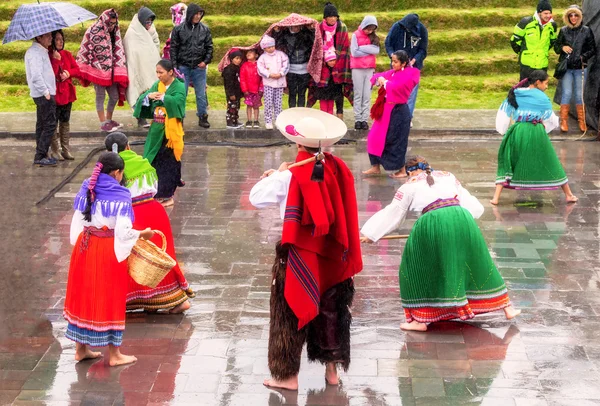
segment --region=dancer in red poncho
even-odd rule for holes
[[[338,384],[337,363],[347,370],[350,362],[350,331],[351,317],[349,309],[354,295],[353,276],[362,270],[355,188],[352,173],[341,159],[327,153],[321,154],[318,148],[332,145],[344,136],[347,130],[345,124],[335,116],[309,108],[292,108],[281,113],[276,122],[277,127],[287,138],[298,144],[297,162],[324,156],[322,161],[295,166],[284,162],[278,170],[268,170],[250,192],[250,202],[258,209],[278,204],[283,222],[282,242],[277,243],[270,303],[271,313],[268,361],[272,377],[264,382],[266,386],[297,390],[302,348],[306,340],[309,360],[326,364],[325,378],[329,384]],[[313,175],[321,174],[321,181],[314,181]]]

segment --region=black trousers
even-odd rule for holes
[[[34,160],[40,160],[47,157],[48,151],[57,126],[56,107],[55,97],[52,95],[48,101],[43,95],[42,97],[34,98],[33,99],[36,105],[37,120],[36,121],[36,151]]]
[[[268,364],[272,377],[280,380],[287,379],[298,374],[300,369],[302,348],[306,341],[307,346],[308,360],[317,361],[323,364],[331,362],[339,363],[347,371],[350,364],[350,331],[351,319],[350,308],[354,295],[354,286],[351,278],[344,281],[334,286],[325,292],[320,299],[319,314],[303,328],[298,331],[298,320],[286,301],[284,295],[285,281],[288,253],[288,248],[278,243],[276,249],[276,258],[273,267],[273,278],[274,282],[271,287],[270,310],[270,322],[268,356]]]
[[[67,103],[69,104],[61,105],[57,105],[56,108],[56,114],[58,122],[67,123],[70,121],[71,112],[72,108],[72,103]]]
[[[520,65],[520,80],[522,80],[526,78],[528,78],[532,71],[537,70],[538,69],[534,69],[528,66],[522,65]],[[546,67],[547,68],[540,69],[538,70],[542,70],[547,71],[548,68]]]
[[[306,94],[308,87],[310,79],[310,74],[300,74],[288,73],[286,77],[287,81],[287,85],[289,93],[289,108],[298,107],[306,107]]]

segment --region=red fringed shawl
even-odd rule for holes
[[[321,77],[318,83],[311,83],[309,90],[307,101],[307,107],[311,107],[315,104],[317,100],[314,93],[314,87],[325,87],[329,80],[330,75],[333,75],[335,84],[342,84],[343,94],[352,105],[354,100],[352,76],[350,66],[350,39],[346,25],[338,20],[334,41],[337,59],[332,72],[323,67],[321,71]],[[319,26],[322,38],[324,36],[322,24],[326,24],[324,20]]]
[[[115,39],[113,47],[108,25],[110,18],[109,14],[112,12],[116,13],[115,9],[110,9],[103,12],[96,22],[86,30],[77,55],[77,61],[81,73],[81,77],[80,81],[83,86],[87,86],[91,83],[107,87],[116,83],[119,88],[119,106],[123,105],[126,98],[125,90],[126,90],[129,82],[127,73],[126,60],[119,27],[117,26],[114,32]]]
[[[283,225],[282,244],[290,244],[284,295],[288,304],[298,319],[298,328],[300,329],[318,315],[321,295],[333,286],[353,276],[362,270],[362,260],[359,235],[357,203],[352,173],[341,159],[327,153],[324,163],[324,182],[315,182],[310,180],[315,163],[308,164],[291,169],[292,174]],[[308,152],[298,152],[296,162],[312,157]]]

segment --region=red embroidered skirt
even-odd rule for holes
[[[81,233],[73,249],[70,263],[65,304],[63,314],[68,323],[66,337],[79,343],[98,347],[108,345],[121,346],[125,324],[126,298],[129,275],[126,261],[118,262],[114,252],[114,241],[113,230],[105,228],[101,230],[92,228],[91,233],[86,236],[86,231]]]
[[[132,278],[128,276],[127,310],[143,309],[150,310],[155,310],[175,307],[194,295],[178,264],[165,276],[156,288],[150,288],[136,283]],[[158,230],[164,233],[167,241],[166,252],[176,261],[174,242],[169,218],[163,206],[148,195],[134,198],[133,207],[135,218],[133,229],[142,230],[149,227],[154,230]],[[161,248],[163,239],[156,234],[151,241]]]

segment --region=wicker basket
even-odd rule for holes
[[[167,244],[165,235],[157,230],[153,231],[162,237],[162,248],[157,247],[155,244],[148,240],[139,239],[132,249],[131,253],[128,259],[128,271],[133,280],[139,284],[151,288],[155,288],[176,264],[176,261],[165,252]]]

